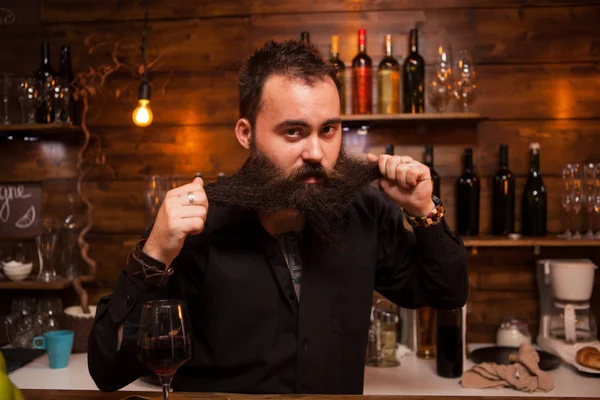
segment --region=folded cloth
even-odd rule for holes
[[[508,365],[501,365],[494,363],[482,363],[465,372],[463,375],[461,384],[463,388],[486,388],[509,387],[522,391],[529,392],[533,392],[537,391],[548,392],[554,388],[552,378],[547,372],[543,371],[539,368],[539,355],[532,345],[528,344],[522,344],[519,349],[517,359],[515,363]]]

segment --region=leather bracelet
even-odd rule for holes
[[[162,286],[166,285],[169,276],[173,274],[173,268],[147,255],[142,250],[147,239],[141,239],[129,253],[127,261],[126,271],[131,276],[141,280],[148,285],[157,286]]]
[[[413,228],[427,228],[436,225],[441,222],[443,217],[445,213],[445,208],[443,204],[440,199],[435,196],[432,196],[432,199],[435,205],[435,206],[428,214],[424,216],[416,217],[412,215],[405,211],[404,212],[408,222]]]

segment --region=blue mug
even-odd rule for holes
[[[49,358],[49,367],[55,369],[67,367],[73,344],[74,336],[73,331],[65,330],[58,330],[45,333],[43,336],[38,336],[33,339],[33,346],[37,349],[43,349],[47,351]],[[41,344],[37,344],[40,342],[41,340]]]

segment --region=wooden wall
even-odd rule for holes
[[[600,1],[572,0],[364,0],[295,0],[176,0],[150,1],[148,43],[153,91],[154,123],[148,129],[135,128],[130,120],[140,81],[124,69],[110,76],[101,92],[93,99],[89,125],[100,138],[108,167],[96,168],[88,177],[84,189],[95,205],[94,228],[89,237],[93,256],[99,261],[98,286],[112,288],[128,251],[123,241],[134,239],[147,227],[142,194],[149,174],[173,174],[188,178],[199,170],[212,179],[218,172],[233,173],[246,156],[232,134],[237,115],[236,76],[242,60],[255,48],[270,39],[298,38],[300,31],[310,30],[312,40],[326,53],[330,35],[341,34],[341,57],[348,65],[356,51],[356,29],[368,29],[368,51],[376,65],[382,57],[384,34],[394,34],[395,55],[400,59],[407,54],[407,33],[416,24],[421,28],[421,52],[431,65],[438,45],[449,42],[455,51],[465,47],[472,52],[479,71],[479,92],[475,110],[490,118],[478,126],[445,124],[433,126],[374,127],[366,137],[350,132],[344,142],[354,151],[381,153],[385,144],[395,143],[397,152],[420,158],[424,143],[435,143],[436,170],[442,177],[442,195],[454,226],[454,181],[460,173],[460,155],[464,147],[475,147],[477,172],[482,178],[481,231],[490,231],[490,179],[496,170],[498,144],[510,144],[510,167],[517,176],[517,211],[527,171],[527,150],[529,142],[538,141],[542,147],[541,166],[549,193],[549,230],[561,231],[560,172],[566,162],[600,161]],[[72,46],[74,68],[79,71],[109,63],[116,44],[120,61],[139,63],[139,44],[143,13],[139,1],[31,0],[15,2],[16,23],[0,25],[0,71],[29,74],[38,66],[40,39],[50,40],[56,67],[60,43]],[[482,249],[471,257],[470,340],[492,341],[501,316],[511,314],[530,318],[532,332],[537,332],[538,308],[533,249]],[[0,142],[0,181],[43,180],[47,214],[63,213],[64,195],[75,177],[77,141],[50,141],[38,143]],[[600,264],[600,250],[592,249],[542,249],[541,257],[591,257]],[[600,289],[595,292],[596,312],[600,311]]]

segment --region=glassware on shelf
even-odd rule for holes
[[[595,193],[592,204],[593,208],[594,217],[592,222],[595,228],[596,232],[594,236],[595,239],[600,239],[600,163],[597,163],[594,168],[593,177],[594,175],[594,187]]]
[[[582,186],[583,180],[583,176],[581,164],[575,162],[572,166],[573,183],[571,193],[571,201],[572,207],[574,214],[574,228],[573,239],[581,239],[581,231],[582,223],[581,225],[582,216],[581,212],[584,206],[584,195]]]
[[[37,110],[42,103],[41,86],[39,82],[33,77],[27,77],[20,80],[17,90],[17,97],[21,107],[22,123],[25,124],[32,124],[36,123],[36,114]]]
[[[5,319],[5,327],[7,338],[12,346],[18,348],[32,348],[32,341],[35,336],[35,326],[33,317],[36,310],[36,300],[32,297],[20,297],[13,300],[11,304],[10,314]]]
[[[466,112],[471,112],[472,108],[471,107],[476,98],[477,90],[477,76],[474,63],[471,56],[467,50],[460,50],[456,65],[456,81],[454,87],[454,94],[459,104],[461,111]]]
[[[572,222],[571,213],[573,209],[571,201],[571,192],[573,184],[573,179],[572,168],[571,164],[567,164],[567,165],[562,171],[562,178],[564,186],[563,192],[561,196],[561,204],[566,214],[566,231],[563,233],[558,235],[559,238],[571,239],[573,237],[572,228]]]
[[[593,163],[587,163],[583,166],[584,196],[584,203],[587,216],[586,221],[587,228],[584,237],[587,239],[594,239],[594,221],[595,199],[597,194],[595,170],[596,165]]]
[[[60,257],[62,268],[62,274],[66,279],[72,280],[82,274],[81,268],[82,262],[81,253],[78,241],[79,235],[85,224],[82,213],[85,207],[84,203],[78,200],[79,198],[77,194],[72,192],[67,194],[67,201],[69,205],[67,214],[62,221],[61,231],[59,238]]]
[[[0,115],[1,117],[0,124],[7,125],[14,123],[11,118],[12,103],[12,99],[14,99],[13,93],[14,77],[10,74],[4,73],[0,82],[0,93],[2,100],[2,106],[0,110]]]
[[[53,257],[58,238],[59,228],[58,220],[51,218],[41,218],[39,222],[40,226],[40,232],[36,239],[40,261],[40,267],[37,280],[40,282],[52,282],[57,280],[57,274],[53,266]]]
[[[63,78],[56,78],[51,88],[52,92],[52,96],[54,117],[54,122],[60,124],[71,123],[71,117],[69,114],[69,110],[71,98],[71,88],[68,81]]]
[[[62,320],[63,316],[63,307],[61,299],[57,297],[51,297],[47,298],[39,299],[37,303],[37,311],[35,315],[35,334],[39,336],[43,335],[45,333],[61,329],[63,322]]]

